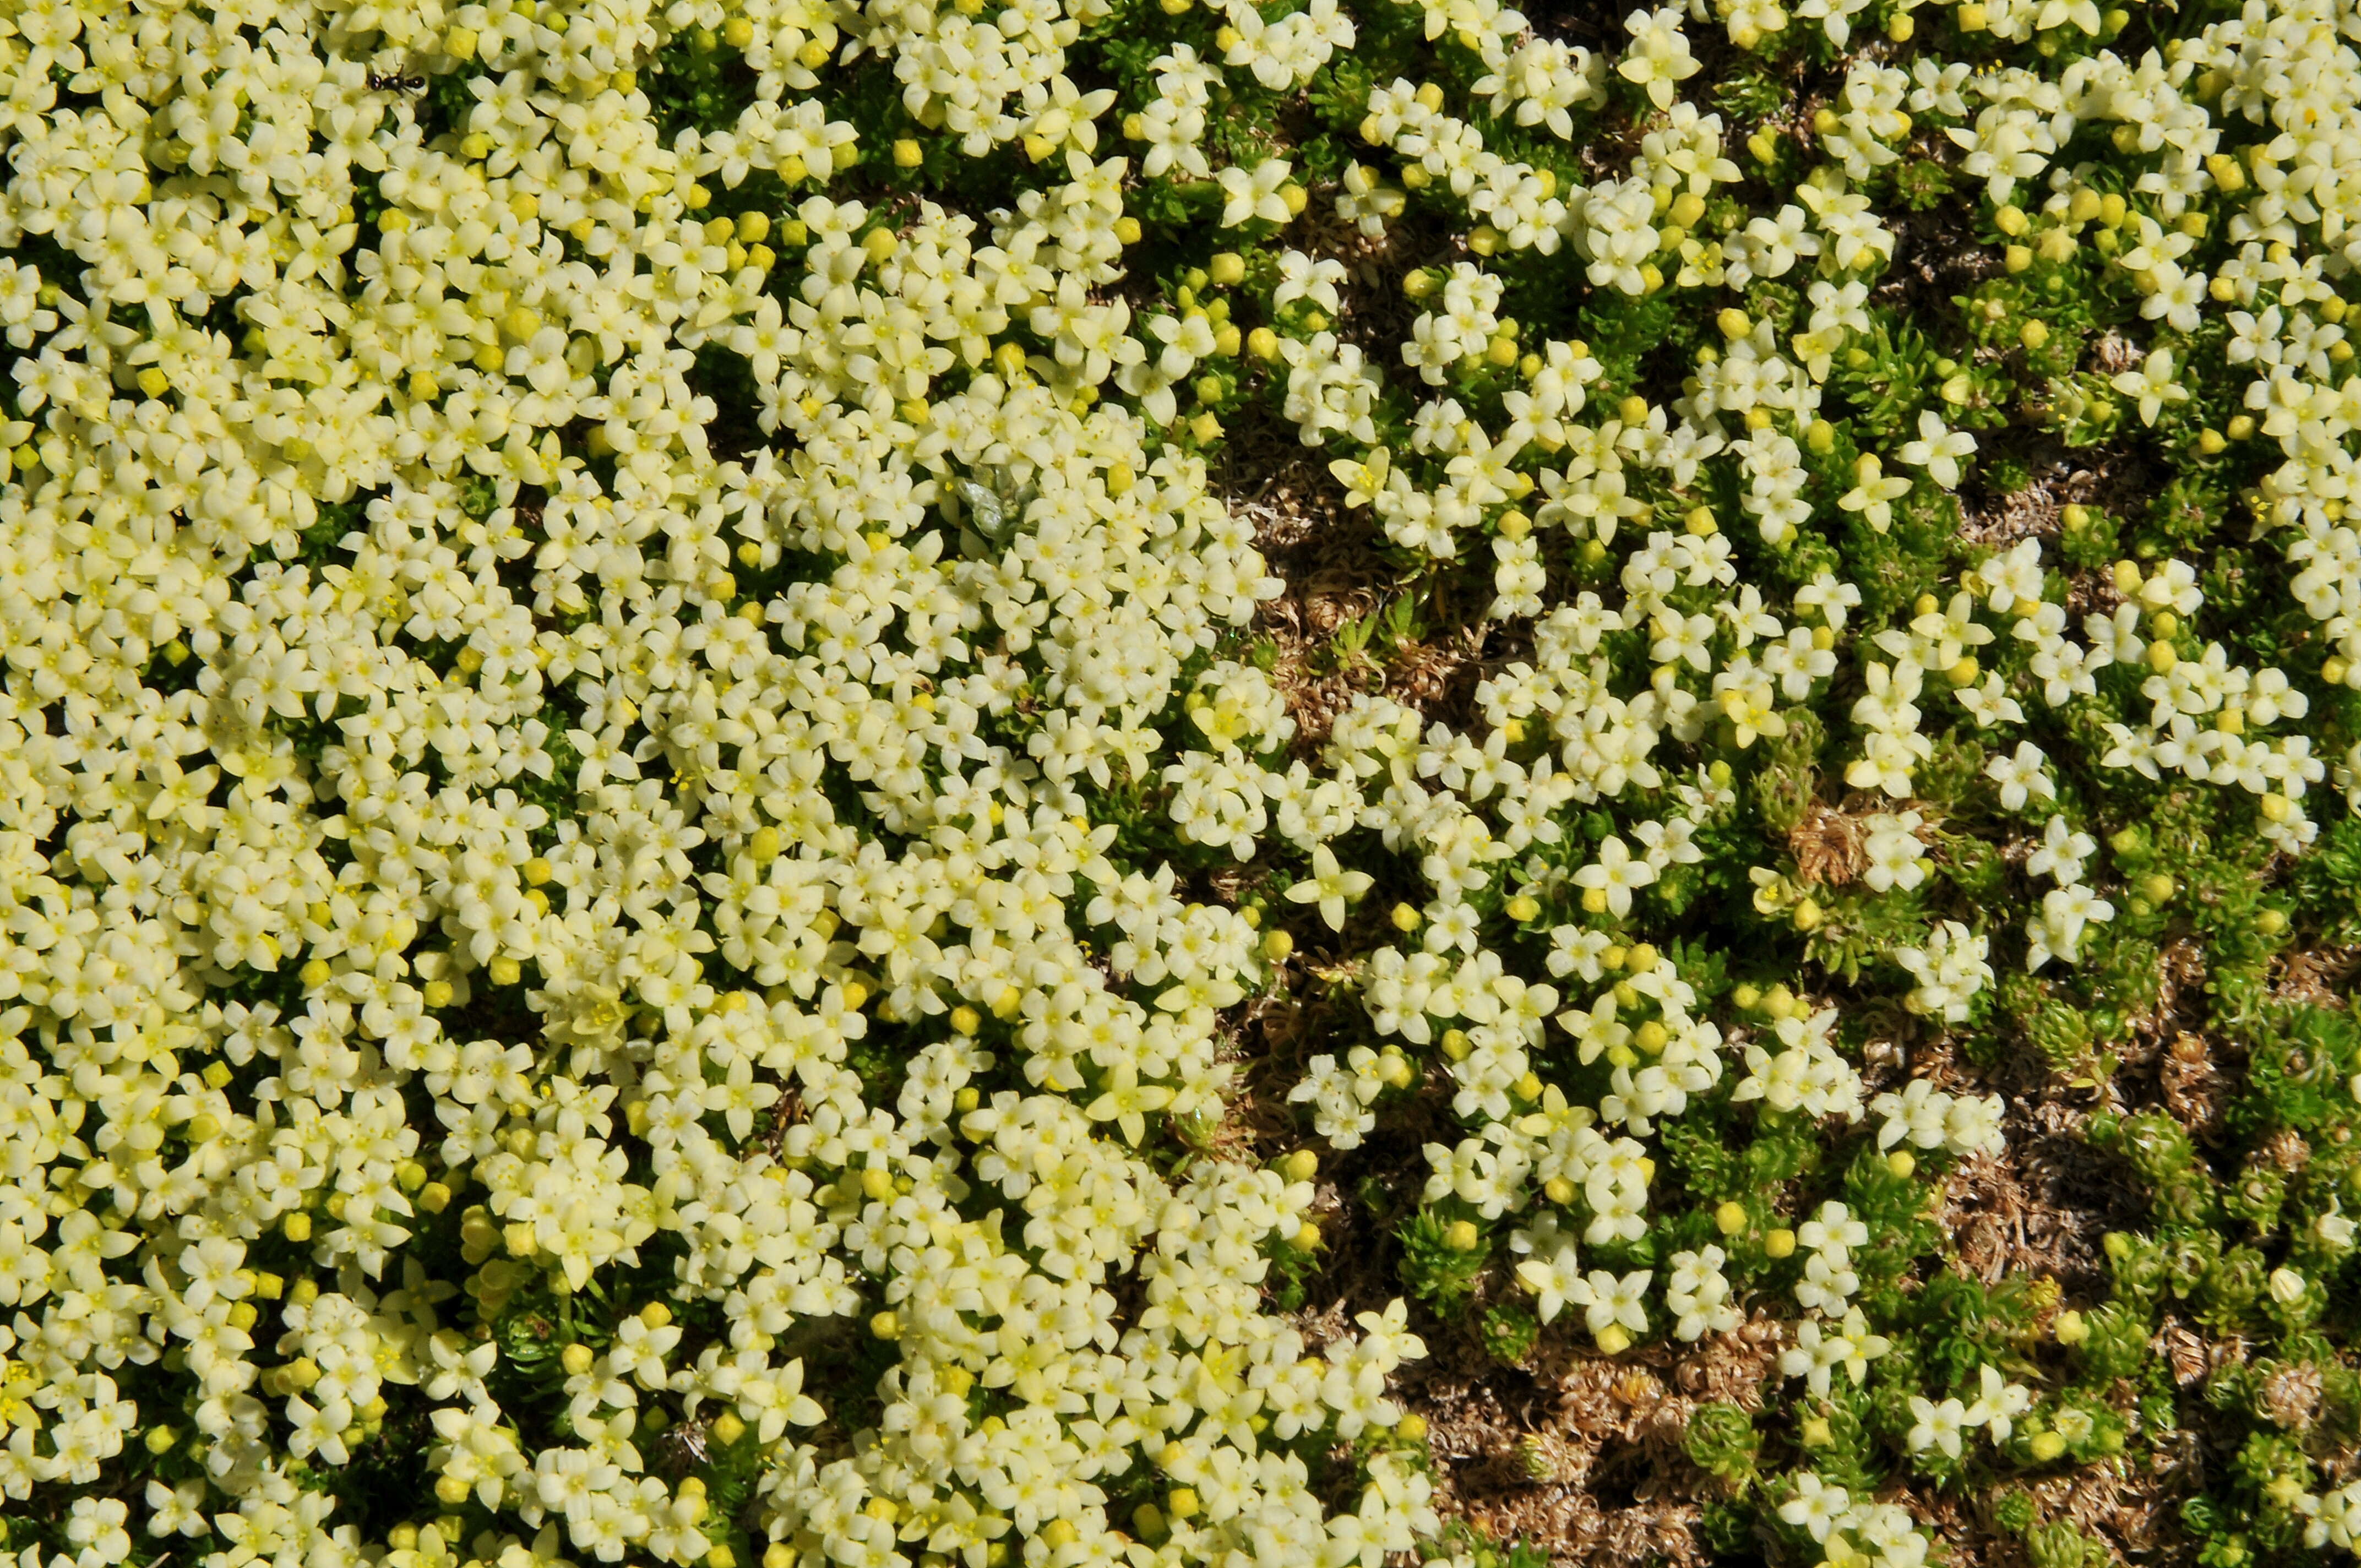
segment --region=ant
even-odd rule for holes
[[[381,74],[372,71],[367,75],[367,86],[373,91],[396,91],[412,93],[423,93],[427,85],[426,78],[421,75]]]

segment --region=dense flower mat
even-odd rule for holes
[[[1489,0],[676,0],[228,4],[0,4],[0,326],[9,348],[0,561],[0,1545],[20,1568],[544,1568],[592,1562],[776,1568],[1372,1568],[1406,1553],[1487,1564],[1587,1545],[1483,1530],[1410,1381],[1448,1345],[1502,1368],[1753,1366],[1685,1407],[1642,1492],[1688,1499],[1640,1553],[1838,1563],[2309,1561],[2361,1535],[2356,1036],[2341,993],[2361,916],[2361,537],[2348,522],[2361,396],[2346,321],[2361,200],[2361,15],[2326,0],[2101,9],[2090,0],[1747,0],[1518,15]],[[2118,1197],[2046,1266],[1961,1257],[1960,1201],[2025,1174],[2032,1138]],[[1352,614],[1313,593],[1306,538],[1346,563]],[[1565,1439],[1529,1433],[1521,1464],[1545,1483]]]

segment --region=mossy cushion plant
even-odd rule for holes
[[[728,1568],[1292,1568],[1719,1552],[1802,1563],[2310,1562],[2361,1534],[2354,1254],[2361,1050],[2344,997],[2361,914],[2361,540],[2347,522],[2356,401],[2346,322],[2361,19],[2334,5],[1736,0],[1528,18],[1488,0],[705,0],[230,5],[0,4],[0,324],[9,375],[0,452],[0,1544],[19,1568],[527,1568],[621,1561]],[[1618,1537],[1562,1454],[1631,1426],[1508,1433],[1466,1414],[1521,1378],[1587,1421],[1596,1390],[1689,1389],[1643,1491],[1686,1500]],[[2005,1203],[2051,1242],[2002,1246]]]

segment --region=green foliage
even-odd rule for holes
[[[2081,1532],[2070,1521],[2059,1520],[2025,1529],[2026,1554],[2034,1568],[2108,1568],[2114,1556],[2103,1541]]]
[[[2064,1072],[2081,1062],[2091,1046],[2092,1035],[2089,1019],[2083,1011],[2064,1001],[2051,1001],[2042,1004],[2030,1022],[2027,1033],[2030,1043],[2053,1070]]]
[[[1542,1328],[1536,1312],[1525,1302],[1512,1299],[1494,1304],[1486,1310],[1481,1319],[1480,1332],[1487,1352],[1495,1359],[1510,1365],[1521,1364],[1530,1355]]]
[[[1433,1209],[1421,1209],[1396,1234],[1402,1249],[1401,1276],[1413,1295],[1441,1317],[1450,1318],[1464,1307],[1483,1270],[1490,1250],[1488,1239],[1480,1237],[1471,1247],[1454,1246],[1451,1225],[1467,1223],[1448,1221]]]
[[[1695,1408],[1683,1436],[1684,1450],[1694,1464],[1726,1484],[1733,1486],[1751,1480],[1755,1476],[1761,1441],[1751,1414],[1739,1406],[1710,1401]]]

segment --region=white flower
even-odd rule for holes
[[[1881,461],[1874,453],[1861,453],[1855,463],[1855,486],[1839,498],[1839,506],[1845,510],[1861,513],[1866,524],[1882,534],[1891,528],[1893,501],[1908,493],[1911,483],[1904,477],[1884,476]]]
[[[1378,172],[1356,162],[1347,168],[1335,203],[1338,219],[1355,224],[1364,235],[1376,236],[1383,235],[1387,222],[1400,215],[1406,207],[1405,192],[1384,182]]]
[[[1664,6],[1652,12],[1642,8],[1630,14],[1624,24],[1633,41],[1617,69],[1625,79],[1643,88],[1657,109],[1664,110],[1672,106],[1676,83],[1697,73],[1702,67],[1692,56],[1681,27],[1683,13],[1677,6]]]
[[[1599,844],[1598,859],[1576,871],[1573,879],[1577,886],[1598,894],[1605,911],[1620,918],[1629,916],[1633,891],[1655,883],[1658,874],[1645,859],[1635,859],[1620,838],[1610,835]]]
[[[1918,982],[1905,1003],[1911,1012],[1953,1024],[1968,1018],[1972,998],[1994,978],[1987,960],[1988,940],[1981,934],[1971,933],[1960,922],[1946,919],[1932,929],[1923,946],[1896,949],[1894,960]]]
[[[2030,741],[2021,741],[2012,755],[1994,754],[1988,762],[1984,773],[2000,785],[2000,798],[2004,808],[2012,811],[2022,810],[2030,799],[2055,799],[2055,787],[2045,770],[2046,755]]]
[[[1330,848],[1323,842],[1312,850],[1312,878],[1289,886],[1286,895],[1293,902],[1316,904],[1323,918],[1332,930],[1342,931],[1346,904],[1359,899],[1375,882],[1370,872],[1343,869]]]
[[[2153,425],[2165,403],[2185,401],[2191,396],[2187,387],[2182,385],[2169,348],[2160,347],[2151,352],[2138,368],[2118,373],[2110,383],[2118,393],[2135,400],[2144,424]]]
[[[1950,431],[1938,413],[1931,410],[1921,411],[1917,420],[1918,439],[1904,444],[1897,452],[1901,461],[1924,467],[1938,485],[1947,489],[1956,488],[1960,479],[1959,460],[1977,450],[1973,436],[1963,431]]]
[[[2012,1434],[2015,1418],[2030,1409],[2034,1399],[2030,1388],[2007,1381],[1998,1368],[1987,1365],[1980,1369],[1980,1392],[1978,1398],[1967,1407],[1961,1418],[1961,1425],[1984,1427],[1993,1443],[2004,1442]]]
[[[2062,817],[2053,816],[2047,825],[2042,843],[2026,858],[2026,870],[2029,875],[2049,875],[2061,887],[2080,882],[2086,859],[2095,850],[2096,841],[2090,836],[2072,830]]]
[[[1595,1338],[1603,1337],[1612,1325],[1635,1333],[1646,1331],[1645,1292],[1653,1276],[1651,1269],[1631,1271],[1619,1278],[1606,1270],[1592,1270],[1587,1277],[1590,1299],[1587,1310],[1587,1324]]]
[[[1279,262],[1279,280],[1273,290],[1272,305],[1280,307],[1295,300],[1308,299],[1333,315],[1341,307],[1334,285],[1345,280],[1347,273],[1342,262],[1333,258],[1314,258],[1291,248],[1281,253]]]
[[[1958,1398],[1948,1398],[1937,1403],[1917,1395],[1910,1398],[1907,1405],[1915,1421],[1906,1437],[1906,1445],[1913,1453],[1936,1449],[1950,1459],[1959,1459],[1962,1451],[1960,1430],[1966,1420],[1965,1409]]]
[[[1919,813],[1907,811],[1899,814],[1875,813],[1864,818],[1864,847],[1868,861],[1862,881],[1873,890],[1881,893],[1892,890],[1909,891],[1923,883],[1927,873],[1922,862],[1927,850],[1917,832],[1925,824]]]
[[[1803,1529],[1817,1541],[1825,1541],[1851,1510],[1850,1495],[1845,1488],[1824,1484],[1817,1475],[1807,1470],[1795,1476],[1795,1495],[1779,1506],[1779,1518],[1789,1525]]]
[[[2028,921],[2026,928],[2030,948],[2027,969],[2037,970],[2052,958],[2079,963],[2079,943],[2088,925],[2111,921],[2115,911],[2111,903],[2098,897],[2084,884],[2050,889],[2044,896],[2040,913]]]
[[[1674,1254],[1666,1287],[1666,1305],[1675,1317],[1675,1337],[1691,1343],[1708,1332],[1726,1332],[1744,1320],[1731,1299],[1729,1283],[1721,1271],[1726,1257],[1720,1246],[1708,1245],[1700,1251],[1684,1251]]]
[[[1986,675],[1981,685],[1960,688],[1953,695],[1980,729],[1987,729],[1998,723],[2024,723],[2025,715],[2021,706],[2007,694],[2004,677],[1996,672]]]
[[[1221,170],[1216,179],[1225,200],[1219,224],[1224,227],[1237,226],[1251,219],[1283,225],[1293,214],[1282,192],[1292,173],[1290,160],[1268,158],[1249,170],[1233,165]]]
[[[1593,1299],[1592,1287],[1581,1272],[1573,1238],[1561,1238],[1546,1260],[1535,1258],[1517,1265],[1517,1279],[1537,1296],[1537,1314],[1543,1324],[1550,1323],[1566,1304],[1589,1307]]]

